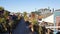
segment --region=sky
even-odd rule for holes
[[[53,9],[51,8],[58,9],[60,8],[60,0],[0,0],[0,6],[4,7],[6,11],[7,10],[11,12],[25,12],[25,11],[29,13],[29,12],[37,10],[41,8],[46,8],[51,7],[49,8]]]

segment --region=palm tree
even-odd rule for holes
[[[23,12],[24,16],[24,18],[27,14],[27,12]]]
[[[26,22],[28,17],[27,16],[27,12],[25,12],[23,13],[24,17],[24,19]]]
[[[20,21],[21,16],[20,12],[17,12],[18,21],[19,19]]]
[[[34,25],[38,24],[37,23],[36,16],[34,12],[31,12],[31,16],[30,21],[32,25],[31,29],[32,31],[33,33],[34,31]]]
[[[2,7],[0,7],[0,11],[3,11],[5,9]]]
[[[3,14],[5,18],[10,14],[10,12],[6,10],[5,9]]]
[[[35,12],[31,12],[31,17],[34,18],[35,16]]]
[[[0,7],[0,15],[1,17],[4,11],[4,8],[2,7]]]

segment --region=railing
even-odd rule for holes
[[[46,28],[60,28],[60,26],[46,26]]]

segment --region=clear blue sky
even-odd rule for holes
[[[28,12],[29,11],[30,12],[35,10],[36,7],[36,10],[41,8],[45,8],[49,6],[49,7],[53,8],[58,9],[60,8],[60,0],[0,0],[0,6],[2,6],[7,10],[11,11],[12,12],[22,12],[27,11]]]

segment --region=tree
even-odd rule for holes
[[[4,11],[4,8],[2,7],[0,7],[0,15],[1,17]]]
[[[6,17],[10,14],[10,12],[6,10],[4,10],[3,16]]]
[[[20,12],[17,12],[18,21],[19,19],[20,21],[21,16]]]
[[[27,12],[23,12],[24,18],[27,14]]]
[[[35,12],[31,12],[31,17],[34,18],[35,16]]]
[[[0,7],[0,11],[3,11],[5,9],[2,7]]]
[[[27,12],[22,13],[24,14],[24,20],[27,21],[29,19],[27,15]]]

